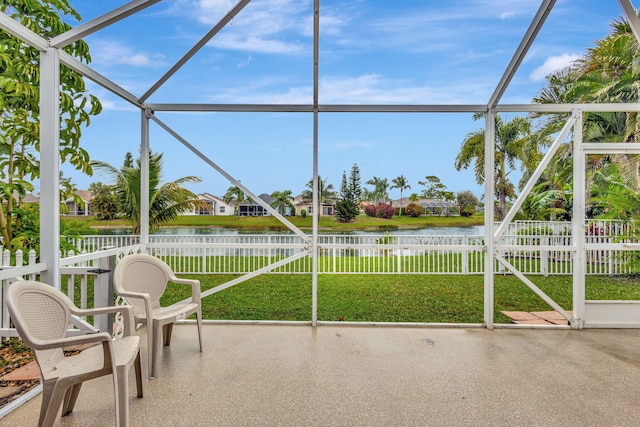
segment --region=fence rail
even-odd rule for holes
[[[482,274],[484,270],[484,235],[398,235],[388,234],[366,235],[332,235],[320,234],[318,238],[318,262],[320,274],[360,274],[365,273],[386,274]],[[303,251],[310,251],[309,244],[297,235],[237,235],[151,235],[148,248],[150,253],[166,260],[179,274],[241,274],[253,271]],[[511,223],[496,246],[500,254],[524,274],[561,275],[572,274],[573,243],[571,222],[531,221],[518,221]],[[630,223],[618,221],[590,220],[583,225],[587,246],[604,246],[609,245],[608,249],[589,249],[586,253],[586,274],[628,274],[640,271],[633,248],[621,245],[638,242],[630,237],[633,233]],[[106,246],[122,247],[139,243],[139,236],[86,236],[73,242],[80,251],[90,252]],[[309,273],[312,269],[310,259],[306,257],[273,270],[272,273]],[[496,262],[496,271],[504,271],[504,267]]]

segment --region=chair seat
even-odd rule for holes
[[[98,371],[103,367],[103,347],[100,345],[95,345],[80,352],[79,354],[65,357],[55,364],[47,367],[43,374],[46,379],[76,375]],[[115,356],[115,366],[125,366],[133,362],[138,352],[140,338],[137,336],[127,336],[117,340],[113,341],[113,345]]]
[[[186,304],[178,304],[170,306],[164,307],[155,308],[153,311],[153,316],[154,320],[158,321],[158,320],[162,321],[174,318],[179,321],[179,316],[186,314],[191,314],[195,312],[198,308],[198,304],[192,303],[188,303]],[[144,319],[146,322],[146,316],[144,312],[134,314],[137,319]]]

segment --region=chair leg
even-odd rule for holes
[[[128,427],[129,423],[129,413],[128,380],[128,368],[125,364],[117,367],[117,388],[118,392],[116,396],[117,403],[116,408],[117,412],[116,416],[120,427]]]
[[[82,382],[74,385],[67,389],[64,400],[62,412],[62,416],[66,416],[72,412],[76,402],[79,395],[80,390],[82,386]]]
[[[160,325],[156,323],[153,327],[153,345],[152,368],[152,376],[155,377],[157,376],[160,354],[162,350],[162,341],[163,329]]]
[[[169,346],[171,341],[173,325],[173,323],[170,323],[163,326],[163,345],[165,346]]]
[[[153,321],[147,321],[147,338],[148,342],[147,344],[148,362],[149,380],[155,377],[153,368],[154,362],[153,364],[155,346],[154,345],[154,332]]]
[[[134,367],[136,379],[137,395],[138,397],[142,398],[144,394],[144,388],[142,374],[141,359],[141,355],[139,350],[136,357],[134,363]]]
[[[202,318],[201,311],[199,308],[196,314],[197,325],[198,331],[199,344],[200,352],[204,351],[203,350],[202,337]]]
[[[52,426],[57,418],[58,412],[62,404],[65,393],[64,387],[57,381],[53,380],[51,381],[43,381],[43,386],[41,408],[38,425],[39,427]]]

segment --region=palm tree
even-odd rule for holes
[[[376,205],[381,201],[387,201],[388,197],[387,190],[390,187],[386,178],[379,178],[375,176],[365,183],[374,187],[372,193],[374,201]]]
[[[171,182],[161,184],[162,166],[162,153],[149,153],[149,225],[151,229],[155,229],[162,225],[173,221],[180,214],[201,206],[201,202],[196,195],[182,186],[183,184],[200,182],[200,178],[193,176],[183,177]],[[141,200],[140,186],[142,178],[139,158],[133,167],[125,165],[118,169],[107,163],[99,161],[92,161],[90,166],[112,176],[117,197],[125,218],[133,223],[133,234],[139,234],[141,226],[140,212]]]
[[[392,180],[392,184],[394,184],[389,188],[392,189],[398,188],[400,191],[400,199],[402,204],[402,199],[403,191],[412,188],[409,184],[407,178],[402,175],[400,175],[400,176]],[[402,205],[400,205],[400,216],[402,216]]]
[[[505,123],[499,114],[495,114],[495,161],[494,182],[498,204],[495,209],[498,220],[504,219],[506,212],[506,199],[513,197],[515,193],[515,188],[508,178],[508,174],[515,169],[515,162],[523,158],[523,148],[530,134],[530,123],[528,119],[521,117],[516,117]],[[466,135],[460,151],[455,160],[455,166],[457,170],[466,169],[475,161],[474,171],[477,184],[483,184],[485,179],[484,172],[485,155],[484,151],[485,129],[480,129]],[[475,113],[474,119],[478,119],[484,115]]]
[[[327,184],[327,179],[323,179],[322,177],[318,176],[318,216],[321,216],[322,211],[321,206],[325,203],[333,203],[336,198],[336,193],[332,184]],[[305,186],[309,189],[303,191],[302,195],[304,199],[309,200],[313,200],[313,178]]]
[[[233,202],[235,202],[235,209],[239,219],[240,213],[239,205],[246,200],[246,196],[244,192],[240,188],[236,186],[230,186],[227,191],[223,197],[223,201],[229,205]]]
[[[279,211],[280,214],[285,215],[286,213],[286,209],[289,208],[289,212],[295,212],[295,208],[292,202],[293,199],[291,190],[287,190],[283,191],[274,191],[271,195],[273,201],[270,206]]]
[[[637,64],[638,43],[627,20],[614,20],[610,33],[604,38],[596,42],[594,47],[589,49],[585,55],[569,67],[548,77],[546,86],[534,101],[540,103],[612,102],[617,103],[623,102],[634,103],[640,102],[640,75]],[[640,142],[640,117],[637,112],[585,112],[583,116],[583,140],[589,142]],[[613,163],[619,167],[615,170],[632,192],[638,191],[639,186],[637,170],[639,159],[637,155],[618,154],[614,155],[590,155],[587,159],[586,196],[589,200],[596,190],[593,182],[602,170],[612,170],[607,167]],[[557,132],[565,119],[562,115],[546,115],[547,122],[542,131],[549,135]],[[570,166],[572,162],[555,162],[554,166],[560,168],[560,172],[550,172],[564,174],[563,170]],[[571,153],[564,158],[570,159]],[[563,151],[570,151],[570,146]]]

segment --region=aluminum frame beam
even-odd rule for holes
[[[203,47],[243,9],[251,0],[240,0],[198,43],[197,43],[179,60],[153,85],[140,97],[140,102],[143,102],[151,96],[156,91],[187,62]]]
[[[58,48],[62,48],[76,41],[102,29],[157,3],[163,0],[134,0],[109,12],[99,17],[78,26],[55,37],[50,40],[50,46]]]
[[[640,20],[637,15],[636,11],[632,4],[630,0],[617,0],[618,3],[631,27],[632,31],[635,36],[637,41],[640,42]]]
[[[59,50],[55,48],[47,48],[40,56],[40,177],[41,196],[40,201],[40,211],[48,213],[40,216],[40,253],[40,259],[47,264],[47,269],[41,273],[41,280],[57,289],[61,288],[60,267],[60,194],[59,190],[60,150],[60,71]]]
[[[312,326],[317,326],[318,288],[318,256],[319,248],[318,241],[319,219],[320,217],[318,185],[319,181],[319,161],[318,157],[319,145],[319,110],[318,106],[319,98],[319,32],[320,0],[314,0],[313,21],[313,147],[312,168],[313,172],[312,183],[312,201],[314,208],[314,212],[312,216],[312,235],[311,239],[312,247],[311,259],[312,265]]]
[[[10,34],[20,39],[41,52],[44,52],[49,46],[47,40],[22,25],[21,24],[4,13],[0,13],[0,28]]]
[[[575,251],[573,254],[573,264],[572,287],[573,316],[576,321],[571,324],[572,328],[582,328],[584,324],[585,304],[586,295],[585,290],[585,279],[586,269],[585,265],[586,255],[585,219],[586,215],[586,157],[583,150],[584,146],[583,141],[583,113],[579,110],[575,112],[577,116],[573,134],[573,199],[572,222],[572,245]]]
[[[486,113],[487,107],[483,104],[436,105],[410,104],[382,105],[366,104],[317,104],[317,110],[321,113]],[[144,104],[153,111],[160,112],[276,112],[299,113],[314,113],[314,104],[217,104],[183,103],[148,103]],[[532,112],[549,113],[570,113],[576,109],[588,112],[640,112],[640,103],[628,104],[614,103],[588,104],[580,103],[578,104],[499,104],[492,110],[500,112],[528,113]]]
[[[531,45],[535,39],[538,33],[556,2],[556,0],[544,0],[540,6],[529,27],[506,69],[493,94],[490,98],[487,105],[488,108],[494,108],[498,103],[508,86],[520,65],[524,59]]]
[[[493,154],[495,150],[495,112],[490,109],[485,116],[485,153],[491,153],[491,155],[485,155],[484,176],[485,174],[485,207],[484,211],[485,231],[485,241],[486,249],[484,261],[484,324],[489,329],[493,329],[494,325],[494,278],[495,274],[494,269],[495,244],[494,233],[494,225],[495,209],[494,200],[495,186],[493,178],[495,167],[495,157]]]

